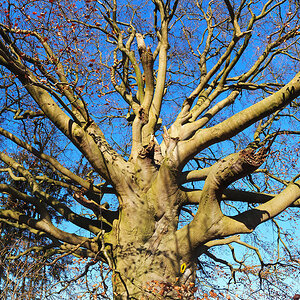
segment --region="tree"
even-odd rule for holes
[[[45,237],[45,251],[51,246],[53,256],[63,252],[104,262],[111,268],[114,299],[191,299],[194,295],[197,266],[205,267],[201,260],[205,255],[213,261],[230,267],[233,279],[238,271],[244,274],[257,274],[260,280],[269,280],[272,273],[280,282],[277,268],[297,268],[296,249],[290,248],[286,241],[290,238],[281,225],[279,213],[285,211],[292,222],[299,212],[298,147],[294,139],[298,134],[300,82],[298,46],[300,31],[298,2],[292,1],[210,1],[171,1],[155,0],[151,2],[79,0],[74,1],[38,0],[23,1],[5,0],[1,2],[0,49],[1,79],[1,133],[3,150],[0,154],[3,175],[0,189],[3,194],[0,221]],[[255,249],[261,265],[250,268],[236,258],[237,269],[210,250],[213,246],[228,245],[233,249],[232,243]],[[256,237],[254,229],[262,223],[278,232],[277,255],[273,262],[264,263],[257,248],[247,243],[247,236],[253,236],[262,247],[268,243],[268,235]],[[26,207],[21,210],[5,204],[12,196]],[[75,234],[74,225],[83,229]],[[216,291],[211,291],[211,297],[217,297]],[[19,153],[26,154],[25,161]]]
[[[43,295],[47,294],[48,287],[51,286],[51,280],[56,282],[60,279],[63,280],[65,272],[64,264],[62,262],[53,266],[49,265],[41,256],[38,256],[38,251],[35,253],[26,253],[27,248],[35,247],[36,251],[40,247],[38,241],[32,238],[30,233],[26,236],[22,236],[17,228],[11,228],[5,224],[2,224],[3,228],[1,233],[0,270],[0,295],[2,299],[43,299]],[[22,254],[17,253],[23,249]],[[65,261],[65,263],[70,263],[70,261]]]
[[[72,266],[72,261],[66,257],[62,256],[55,260],[49,261],[51,257],[51,244],[45,248],[46,239],[43,233],[37,234],[14,227],[7,223],[1,222],[0,226],[0,298],[5,299],[43,299],[44,295],[50,294],[49,287],[53,286],[53,282],[57,284],[61,281],[65,282],[71,280],[67,277],[71,275],[71,272],[65,268],[66,264]],[[3,206],[8,209],[13,208],[18,212],[25,211],[29,215],[32,211],[29,206],[11,196],[2,200]],[[22,190],[22,183],[20,184],[14,184],[14,188]]]

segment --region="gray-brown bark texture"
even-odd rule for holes
[[[285,168],[283,160],[287,146],[283,149],[277,141],[285,144],[285,138],[297,135],[300,82],[298,47],[300,31],[297,2],[269,1],[255,5],[241,1],[234,5],[229,1],[194,2],[153,0],[139,8],[127,1],[73,1],[75,2],[37,1],[21,5],[17,0],[1,5],[0,42],[1,135],[3,146],[0,154],[1,192],[0,222],[46,237],[44,255],[51,257],[66,253],[107,263],[111,271],[114,299],[192,299],[199,288],[195,282],[200,257],[205,254],[217,262],[230,264],[207,251],[214,246],[236,243],[254,249],[240,239],[240,234],[251,234],[258,225],[274,218],[289,207],[299,208],[300,183],[297,179],[297,154],[289,156],[290,174],[275,173]],[[55,220],[56,216],[88,231],[90,238],[62,230]],[[111,209],[103,200],[106,196],[115,199],[116,209]],[[284,57],[287,69],[278,75],[278,66]],[[229,202],[235,213],[226,213],[223,204]],[[239,189],[235,183],[242,178],[248,185]],[[75,213],[74,204],[83,208],[85,213]],[[261,32],[261,22],[271,24]],[[274,162],[276,151],[283,156]],[[238,270],[230,267],[233,278]],[[182,219],[183,213],[189,213],[189,219]],[[18,152],[8,151],[18,146]],[[248,203],[247,209],[239,203]]]

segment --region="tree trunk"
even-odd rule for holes
[[[114,228],[111,234],[115,237],[114,245],[112,251],[112,259],[111,263],[114,271],[112,280],[114,295],[114,299],[193,299],[195,275],[195,265],[193,257],[189,257],[191,252],[186,249],[178,249],[176,239],[176,232],[178,224],[178,207],[168,207],[160,218],[157,218],[156,211],[153,204],[158,200],[145,197],[139,197],[132,201],[122,201],[127,204],[123,206],[120,215],[119,221],[114,223]],[[166,203],[174,203],[173,198]],[[127,205],[133,202],[135,205]],[[185,255],[182,253],[190,253]]]
[[[167,249],[161,249],[164,247],[159,247],[156,249],[151,249],[145,245],[141,246],[128,245],[125,248],[121,247],[117,250],[117,254],[114,260],[115,268],[113,276],[113,281],[114,299],[193,299],[193,291],[195,276],[195,271],[194,264],[189,263],[189,268],[186,263],[179,264],[176,258],[176,253]]]
[[[179,279],[182,274],[168,261],[169,259],[166,254],[152,256],[138,253],[132,254],[131,252],[125,259],[121,259],[116,265],[119,271],[115,273],[113,278],[114,292],[114,299],[193,299],[194,276],[190,276],[183,285]],[[194,275],[192,269],[185,269],[184,271],[189,275]]]

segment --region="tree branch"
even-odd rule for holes
[[[300,197],[300,181],[295,181],[297,182],[292,182],[280,193],[270,200],[249,211],[244,212],[234,217],[229,217],[225,216],[219,221],[219,226],[223,227],[220,233],[221,236],[226,236],[239,233],[247,233],[251,232],[260,224],[274,217],[279,214],[288,207]]]
[[[186,141],[180,141],[177,148],[179,161],[178,163],[180,167],[183,167],[187,161],[193,157],[203,149],[217,142],[223,141],[235,135],[256,122],[284,107],[300,95],[300,73],[298,73],[290,82],[277,92],[270,96],[236,114],[222,122],[210,128],[203,129],[196,132],[192,138]]]

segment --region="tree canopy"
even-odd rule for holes
[[[291,282],[299,270],[299,251],[296,233],[300,202],[299,171],[299,106],[300,84],[299,61],[300,14],[298,1],[242,1],[154,0],[150,1],[104,0],[47,0],[3,0],[0,4],[0,126],[1,149],[0,156],[0,222],[38,237],[39,247],[28,248],[19,257],[31,251],[52,259],[72,255],[107,264],[110,271],[115,299],[191,299],[209,293],[212,298],[225,296],[221,281],[246,285],[239,297],[282,297],[296,293]]]

